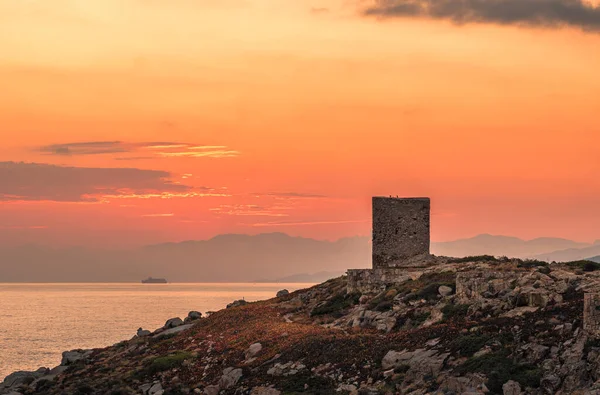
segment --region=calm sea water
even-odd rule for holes
[[[139,327],[152,330],[162,326],[167,319],[178,316],[183,319],[191,309],[204,313],[221,309],[234,300],[245,298],[248,302],[273,298],[278,290],[285,288],[291,291],[308,287],[313,284],[123,284],[108,284],[0,284],[0,382],[8,374],[18,370],[34,370],[42,366],[53,368],[60,363],[62,351],[74,349],[104,347],[132,337]]]

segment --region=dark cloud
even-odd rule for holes
[[[40,151],[48,154],[69,156],[72,155],[89,155],[113,153],[119,153],[128,152],[128,149],[124,143],[119,141],[107,141],[103,142],[85,142],[61,144],[56,144],[40,147]]]
[[[0,162],[0,201],[39,201],[44,200],[64,202],[91,202],[99,200],[103,195],[120,196],[137,194],[186,193],[192,189],[188,186],[174,183],[170,180],[171,174],[163,171],[147,170],[132,168],[101,168],[67,167],[36,163],[10,162]]]
[[[487,23],[503,25],[512,25],[555,28],[562,27],[572,27],[587,31],[600,32],[600,8],[580,0],[376,0],[375,4],[363,11],[366,16],[393,17],[422,17],[449,20],[457,24],[476,23]]]

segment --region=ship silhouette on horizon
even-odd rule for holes
[[[163,278],[158,278],[148,277],[148,278],[141,281],[141,283],[146,284],[163,284],[167,283],[167,280]]]

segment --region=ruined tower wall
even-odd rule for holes
[[[584,294],[584,304],[583,327],[584,331],[589,335],[593,337],[600,337],[600,293],[594,292],[588,292]]]
[[[412,259],[429,255],[430,245],[430,198],[403,198],[373,197],[372,201],[373,211],[373,268],[388,268],[401,267]]]

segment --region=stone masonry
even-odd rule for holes
[[[373,197],[372,201],[373,219],[373,251],[372,258],[373,268],[390,268],[403,266],[407,261],[416,257],[424,257],[429,255],[430,241],[430,198],[397,198]]]
[[[373,245],[372,264],[374,269],[354,269],[348,270],[348,292],[372,293],[384,289],[388,285],[404,281],[412,277],[411,270],[415,268],[426,266],[430,257],[429,251],[430,245],[430,198],[409,198],[373,197],[372,201],[373,217]]]
[[[584,303],[583,326],[584,331],[590,336],[595,337],[600,337],[600,293],[594,292],[588,292],[584,294]]]

